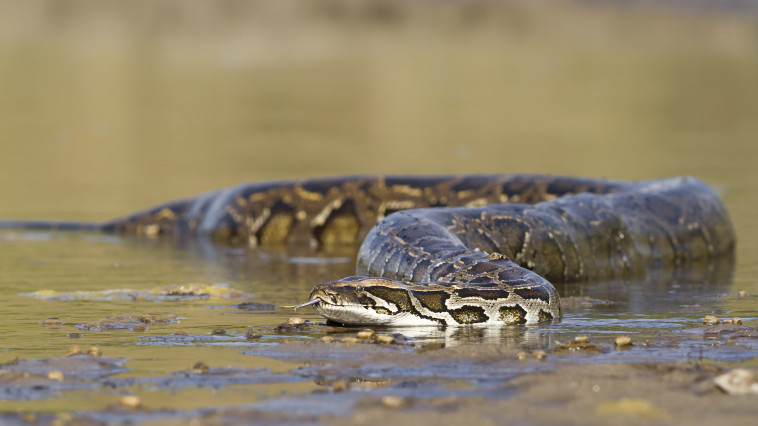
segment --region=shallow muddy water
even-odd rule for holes
[[[453,2],[226,2],[220,3],[118,2],[1,2],[0,25],[0,218],[105,220],[166,201],[241,182],[363,173],[426,174],[533,172],[629,179],[694,175],[717,188],[732,216],[738,243],[735,259],[711,265],[707,270],[654,270],[629,280],[557,285],[566,304],[562,322],[528,327],[375,329],[375,334],[393,336],[394,344],[349,343],[360,329],[327,326],[308,308],[297,311],[277,307],[305,301],[313,284],[354,274],[355,247],[327,253],[300,247],[247,248],[84,233],[0,231],[0,421],[77,424],[132,422],[269,423],[453,423],[472,419],[501,423],[507,411],[516,423],[695,422],[749,423],[756,404],[716,390],[711,379],[735,367],[758,368],[758,197],[758,120],[758,19],[752,10],[708,10],[560,3],[548,8],[519,3]],[[165,295],[162,290],[194,283],[214,295]],[[705,315],[742,319],[742,324],[702,325]],[[613,344],[617,336],[630,335],[634,345],[625,350]],[[310,322],[304,326],[280,327],[295,315]],[[121,399],[132,394],[142,401],[138,409]],[[590,336],[588,345],[569,345],[577,336]],[[85,354],[91,346],[103,351],[100,357]],[[71,355],[73,345],[85,353]]]

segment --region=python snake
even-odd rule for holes
[[[117,220],[94,224],[67,222],[0,222],[0,227],[74,229],[141,235],[149,237],[199,235],[233,243],[249,245],[305,244],[317,247],[363,242],[358,253],[357,276],[315,286],[307,303],[330,321],[345,324],[395,325],[525,324],[561,319],[560,295],[549,282],[585,281],[642,274],[650,265],[675,267],[704,264],[733,253],[736,238],[727,212],[719,197],[704,183],[691,177],[632,182],[538,175],[475,175],[471,176],[355,176],[300,181],[244,184],[159,206]]]

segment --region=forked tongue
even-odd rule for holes
[[[321,299],[317,297],[308,301],[297,305],[287,306],[281,306],[284,308],[294,308],[294,310],[296,310],[303,307],[319,303]]]

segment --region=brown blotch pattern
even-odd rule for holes
[[[452,317],[460,324],[469,324],[482,323],[487,321],[488,317],[485,312],[483,308],[476,306],[465,306],[458,309],[450,310],[449,312]]]
[[[516,305],[514,306],[507,306],[499,308],[499,320],[507,324],[526,324],[526,312],[521,306]]]
[[[449,294],[443,291],[413,291],[412,294],[423,307],[433,312],[447,312],[446,300],[451,296]]]

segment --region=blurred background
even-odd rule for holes
[[[686,174],[698,176],[721,190],[739,226],[752,231],[758,175],[758,5],[751,1],[513,1],[355,0],[187,1],[26,0],[0,3],[0,217],[103,220],[157,203],[247,181],[365,173],[416,174],[530,172],[640,179]]]

